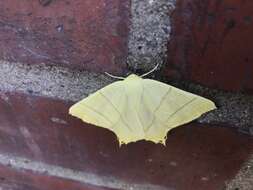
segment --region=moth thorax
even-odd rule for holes
[[[129,75],[125,80],[136,80],[143,79],[137,75],[133,74]]]

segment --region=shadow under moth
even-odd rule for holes
[[[124,80],[115,82],[101,89],[75,104],[69,109],[69,113],[74,116],[83,120],[84,122],[108,129],[115,133],[120,144],[127,144],[131,142],[135,142],[140,140],[144,140],[165,144],[168,131],[176,127],[187,123],[199,117],[203,114],[216,108],[215,104],[211,101],[205,98],[199,96],[179,89],[161,82],[154,80],[141,78],[150,73],[140,76],[132,74],[126,78],[116,77]]]

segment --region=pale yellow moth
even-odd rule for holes
[[[165,145],[166,136],[168,131],[176,127],[189,122],[197,118],[207,112],[216,108],[215,104],[211,101],[207,99],[179,89],[158,81],[149,79],[144,79],[134,74],[129,75],[125,80],[115,82],[99,90],[72,106],[69,111],[70,114],[83,120],[84,122],[108,129],[115,133],[119,141],[120,145],[143,140],[151,141],[155,143],[161,143]]]

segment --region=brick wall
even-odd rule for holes
[[[110,0],[66,1],[68,0],[28,1],[9,0],[0,2],[0,141],[0,189],[15,190],[65,189],[96,190],[118,189],[135,190],[163,190],[167,189],[183,190],[187,189],[202,190],[223,189],[237,173],[253,152],[252,128],[253,124],[252,71],[252,57],[253,5],[251,1],[181,0],[160,1],[144,0],[140,1]],[[167,147],[142,141],[119,147],[115,135],[109,131],[86,124],[68,115],[68,108],[76,101],[114,81],[103,74],[104,71],[123,76],[131,71],[142,73],[153,67],[157,63],[161,63],[161,69],[152,76],[163,81],[214,100],[218,107],[217,111],[212,112],[191,123],[170,131],[167,140]],[[240,188],[246,189],[245,182],[239,182]],[[238,183],[234,183],[233,188],[237,188]],[[252,163],[248,168],[253,168]]]
[[[252,19],[253,2],[249,0],[244,1],[228,0],[221,1],[205,0],[182,0],[177,3],[178,5],[173,17],[174,30],[172,39],[169,45],[169,60],[168,75],[173,68],[179,76],[192,81],[217,89],[232,90],[237,91],[252,92],[253,86],[253,53],[252,47],[253,41],[252,35],[253,29],[252,25],[253,21]]]
[[[40,3],[40,1],[26,1],[12,0],[7,2],[1,1],[0,6],[1,17],[0,24],[0,30],[1,50],[0,55],[2,59],[14,62],[24,62],[34,64],[44,63],[65,66],[73,68],[86,69],[94,71],[106,70],[107,71],[121,71],[124,67],[124,62],[126,61],[128,25],[129,21],[129,1],[117,0],[90,0],[85,2],[81,0],[71,1],[65,0],[61,1],[51,0],[48,4]]]

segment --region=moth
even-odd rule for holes
[[[184,91],[170,85],[151,79],[144,79],[144,77],[151,72],[139,76],[132,74],[125,78],[115,77],[123,80],[114,82],[111,84],[99,90],[73,105],[69,110],[70,114],[84,121],[93,125],[111,130],[117,137],[120,145],[141,140],[151,141],[155,143],[161,143],[165,145],[165,143],[168,131],[176,127],[187,123],[199,117],[206,112],[216,109],[215,105],[212,101],[194,94]]]

